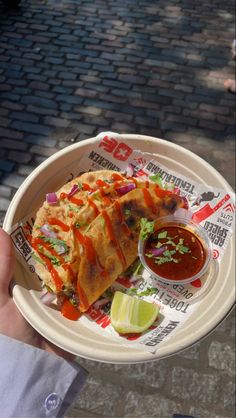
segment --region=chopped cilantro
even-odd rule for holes
[[[140,233],[140,238],[141,240],[145,240],[148,236],[150,234],[154,231],[154,221],[149,221],[145,218],[141,218],[140,223],[141,228]]]
[[[153,258],[154,257],[152,253],[145,253],[145,256],[148,258]]]
[[[78,212],[80,212],[80,208],[79,208],[76,206],[68,205],[69,209],[69,211]]]
[[[158,174],[150,175],[149,178],[152,182],[159,184],[157,185],[162,188],[163,186],[162,182],[161,175],[157,173]]]
[[[137,295],[140,296],[150,296],[156,294],[158,289],[154,287],[148,287],[147,289],[141,292],[137,292]]]
[[[162,239],[167,237],[167,231],[164,231],[158,234],[158,239]]]
[[[40,238],[44,240],[46,242],[50,243],[52,247],[54,247],[56,250],[56,247],[60,246],[64,248],[65,252],[68,252],[68,247],[65,241],[63,240],[61,240],[57,238],[53,238],[44,236],[40,236]]]
[[[53,265],[60,266],[61,263],[60,262],[56,257],[48,254],[45,254],[50,260],[51,261]]]

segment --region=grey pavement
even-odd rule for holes
[[[105,130],[112,130],[121,133],[136,133],[160,137],[189,149],[206,160],[225,177],[231,186],[235,188],[235,148],[234,119],[235,96],[224,89],[223,80],[234,77],[234,62],[229,51],[234,37],[234,1],[158,0],[151,2],[144,0],[44,0],[21,0],[21,7],[14,11],[6,10],[0,1],[0,213],[2,222],[13,195],[30,172],[49,156],[73,142],[85,139]],[[90,371],[88,382],[67,416],[87,418],[106,417],[151,417],[170,418],[176,413],[192,415],[197,418],[230,418],[235,416],[235,372],[235,337],[234,316],[232,312],[221,325],[202,341],[181,353],[161,361],[135,365],[111,365],[80,359],[80,363]]]

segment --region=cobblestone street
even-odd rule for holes
[[[8,11],[0,1],[0,222],[1,226],[11,199],[25,178],[45,159],[70,144],[94,136],[103,131],[144,134],[165,139],[189,149],[210,163],[235,189],[235,141],[234,120],[235,96],[224,88],[225,79],[234,77],[235,62],[232,58],[231,47],[234,37],[234,1],[158,0],[151,2],[144,0],[21,0],[20,8]],[[192,415],[196,418],[233,418],[235,414],[235,315],[231,313],[221,325],[202,341],[181,353],[161,361],[134,365],[109,365],[82,359],[78,361],[90,372],[88,382],[66,417],[96,418],[101,417],[148,417],[171,418],[176,413]]]

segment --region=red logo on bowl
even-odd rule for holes
[[[127,144],[123,143],[118,143],[118,142],[115,138],[111,138],[107,136],[104,136],[104,137],[98,147],[102,147],[107,152],[112,154],[114,158],[120,161],[126,161],[128,158],[132,153],[132,148],[130,148]]]

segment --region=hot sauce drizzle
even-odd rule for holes
[[[95,216],[97,216],[99,213],[99,211],[96,205],[93,201],[93,199],[92,201],[89,197],[88,200],[88,202],[91,207],[93,208]]]
[[[65,317],[71,320],[77,320],[82,314],[76,307],[72,305],[72,303],[67,299],[66,299],[63,304],[61,308],[61,314]]]
[[[145,202],[147,206],[151,209],[154,214],[158,213],[157,212],[157,209],[155,205],[152,197],[149,191],[145,188],[142,189],[143,193]]]
[[[49,218],[48,221],[48,223],[52,225],[56,225],[60,227],[64,232],[68,232],[70,230],[70,226],[69,226],[58,219],[56,218]]]
[[[69,196],[69,195],[65,193],[61,193],[60,195],[60,199],[64,200],[65,199],[67,198],[69,201],[79,206],[82,206],[84,203],[82,199],[78,199],[73,196]]]
[[[89,303],[87,297],[85,293],[81,287],[78,281],[77,282],[77,290],[79,297],[79,302],[81,306],[82,304],[82,306],[86,311],[89,307]]]
[[[156,196],[160,198],[164,198],[164,197],[173,195],[173,192],[172,192],[168,190],[164,190],[157,186],[154,189]]]
[[[117,240],[114,233],[111,221],[109,216],[105,210],[104,209],[101,213],[105,221],[109,237],[111,241],[115,244],[115,248],[118,256],[125,270],[126,266],[126,260],[121,248],[118,241]]]
[[[111,177],[113,181],[124,180],[124,176],[123,178],[121,175],[117,173],[113,173]]]
[[[52,253],[52,255],[56,255],[57,257],[58,255],[55,250],[54,250],[46,243],[41,239],[39,238],[35,238],[32,242],[31,244],[34,249],[41,254],[40,255],[40,256],[44,261],[48,270],[51,274],[57,290],[61,290],[63,285],[63,282],[55,268],[53,266],[49,258],[45,255],[38,251],[38,245],[40,245],[42,246]]]
[[[96,184],[99,188],[102,187],[109,187],[109,184],[102,180],[98,179],[96,182]]]

